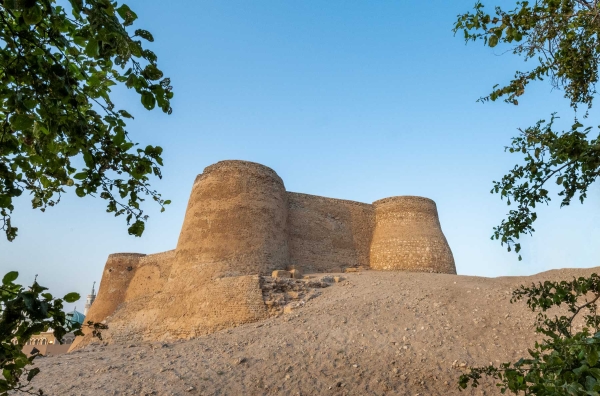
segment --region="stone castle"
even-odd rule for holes
[[[108,322],[112,338],[166,339],[194,337],[221,329],[266,318],[268,314],[262,291],[264,280],[274,270],[295,269],[305,273],[326,272],[341,272],[350,268],[365,268],[376,270],[417,271],[456,274],[455,263],[449,246],[441,230],[435,203],[427,198],[408,196],[386,198],[369,204],[297,193],[287,192],[281,179],[272,169],[256,163],[241,161],[222,161],[207,167],[195,180],[176,249],[167,252],[149,255],[129,253],[112,254],[108,258],[96,300],[89,310],[86,320]],[[86,343],[85,339],[79,339],[74,345]]]

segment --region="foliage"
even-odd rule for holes
[[[0,225],[9,240],[14,240],[18,230],[11,221],[15,198],[27,190],[32,197],[32,207],[43,210],[58,203],[66,187],[71,187],[79,197],[98,195],[108,201],[107,212],[126,216],[130,234],[141,236],[146,218],[140,206],[144,195],[150,195],[162,208],[170,202],[149,188],[149,175],[161,176],[162,148],[149,145],[142,149],[127,136],[125,119],[134,117],[125,110],[116,108],[110,97],[111,87],[120,84],[136,91],[146,109],[160,108],[165,113],[171,114],[170,100],[173,96],[170,81],[157,66],[157,55],[143,47],[142,40],[153,42],[151,32],[139,29],[130,34],[128,29],[138,17],[127,5],[108,0],[69,0],[66,8],[57,4],[56,0],[0,0]]]
[[[40,372],[38,368],[28,368],[39,355],[39,350],[28,357],[22,352],[22,348],[33,335],[52,329],[55,337],[62,343],[63,338],[68,332],[73,332],[77,335],[83,335],[80,323],[69,320],[63,309],[63,302],[71,303],[76,301],[81,297],[76,293],[70,293],[61,298],[55,298],[50,294],[46,292],[47,288],[41,286],[36,282],[27,290],[18,284],[14,283],[18,276],[18,272],[9,272],[4,277],[0,286],[0,367],[3,375],[0,379],[0,396],[8,395],[8,391],[17,390],[32,393],[28,383]],[[85,325],[92,329],[92,335],[101,339],[101,329],[107,329],[105,325],[89,322]],[[35,393],[44,394],[40,389]]]
[[[529,350],[530,358],[524,358],[514,363],[504,363],[497,367],[493,366],[471,368],[469,372],[461,376],[459,382],[460,389],[466,389],[470,383],[475,388],[483,376],[489,376],[498,381],[497,385],[502,393],[509,391],[515,394],[536,395],[548,396],[553,395],[600,395],[600,320],[597,303],[600,298],[600,278],[596,273],[587,278],[581,277],[572,281],[552,282],[548,281],[527,287],[522,286],[513,292],[511,303],[524,299],[531,311],[538,311],[536,330],[544,339]],[[561,315],[549,315],[547,310],[565,308],[567,312]],[[574,331],[574,322],[577,318],[581,321],[583,326],[580,331]]]
[[[519,207],[515,210],[511,210],[507,220],[502,220],[501,224],[494,228],[494,238],[501,239],[501,243],[507,243],[509,252],[513,243],[517,253],[521,249],[520,244],[515,242],[520,233],[534,233],[533,223],[538,216],[533,210],[538,204],[547,203],[551,200],[547,185],[552,179],[560,190],[557,195],[562,197],[561,207],[569,205],[575,196],[583,203],[589,187],[600,174],[600,135],[593,139],[589,139],[591,127],[585,128],[577,121],[568,132],[558,133],[551,130],[556,117],[553,114],[549,122],[541,120],[534,126],[521,131],[521,135],[513,139],[511,146],[506,149],[510,152],[524,155],[524,164],[515,166],[500,182],[494,182],[493,193],[498,193],[507,198],[509,205],[513,200]]]
[[[505,86],[496,85],[488,96],[480,98],[481,102],[492,101],[502,98],[509,103],[518,104],[518,98],[525,93],[526,88],[530,82],[549,78],[554,88],[561,89],[575,111],[580,103],[588,107],[583,118],[587,118],[595,96],[600,58],[600,15],[599,2],[595,0],[536,0],[535,2],[518,1],[515,8],[507,11],[497,6],[493,14],[487,13],[483,4],[478,1],[473,12],[459,15],[454,28],[455,34],[462,30],[466,42],[480,40],[490,47],[495,47],[500,44],[510,45],[512,53],[537,62],[535,67],[527,71],[517,71],[511,81]],[[509,212],[507,219],[494,229],[493,239],[498,239],[517,253],[522,249],[518,241],[520,234],[531,234],[535,229],[531,226],[538,216],[533,210],[537,204],[550,202],[546,182],[553,180],[560,186],[558,195],[562,197],[561,206],[568,205],[576,194],[583,203],[590,184],[594,182],[600,173],[600,135],[590,127],[586,127],[576,118],[571,130],[557,132],[552,129],[555,118],[554,113],[549,123],[540,120],[535,126],[520,130],[520,136],[513,139],[512,144],[507,150],[524,156],[524,164],[515,166],[500,182],[494,182],[493,192],[507,198],[508,205],[515,203],[518,208]]]
[[[525,1],[517,1],[515,10],[506,11],[497,6],[493,15],[486,13],[483,4],[478,1],[474,8],[475,12],[459,15],[454,30],[455,34],[462,29],[466,41],[482,40],[492,48],[500,43],[513,44],[512,53],[528,59],[536,59],[539,64],[528,72],[517,71],[509,84],[503,87],[496,85],[491,94],[479,100],[486,101],[505,97],[506,102],[518,104],[518,97],[524,94],[526,86],[532,81],[550,78],[554,87],[564,89],[565,96],[575,108],[579,102],[591,107],[598,78],[598,68],[600,57],[600,39],[598,35],[600,27],[600,16],[597,1],[579,0],[538,0],[533,2]]]

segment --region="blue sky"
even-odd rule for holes
[[[93,281],[99,281],[107,255],[114,252],[158,252],[175,248],[193,179],[208,165],[223,159],[241,159],[262,163],[276,170],[290,191],[368,202],[393,195],[422,195],[436,200],[442,227],[452,249],[459,274],[486,276],[523,275],[560,267],[589,267],[597,265],[600,254],[600,188],[594,184],[586,204],[559,209],[557,203],[540,210],[534,238],[525,238],[522,262],[488,237],[509,209],[499,196],[490,194],[493,180],[499,180],[520,158],[503,152],[519,127],[526,127],[558,110],[562,125],[569,125],[574,116],[561,92],[553,91],[547,81],[534,84],[516,107],[501,102],[482,105],[475,100],[488,93],[493,84],[507,82],[517,68],[530,66],[499,47],[490,50],[477,43],[468,45],[451,31],[457,14],[471,9],[475,0],[389,1],[176,1],[167,6],[161,0],[127,1],[140,18],[133,27],[150,30],[157,40],[150,47],[159,55],[159,65],[172,80],[175,93],[172,116],[146,111],[132,92],[115,90],[117,106],[128,109],[136,118],[127,126],[134,141],[164,147],[164,177],[152,185],[173,202],[163,214],[151,201],[144,206],[151,217],[142,239],[128,236],[125,221],[106,213],[103,200],[77,197],[72,191],[65,195],[60,205],[43,213],[31,210],[26,196],[18,202],[12,221],[20,228],[19,236],[12,244],[0,237],[0,272],[16,269],[27,284],[39,273],[39,281],[59,295],[74,290],[86,295]],[[598,124],[593,113],[589,122]]]

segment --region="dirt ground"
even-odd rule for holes
[[[320,295],[286,310],[280,316],[190,340],[147,343],[139,342],[105,345],[97,344],[69,354],[36,359],[41,372],[32,384],[49,395],[397,395],[494,395],[499,393],[491,382],[477,389],[460,392],[457,387],[458,376],[469,366],[514,361],[525,355],[536,338],[533,325],[534,316],[523,303],[509,304],[511,292],[517,285],[546,280],[566,280],[600,271],[595,268],[555,270],[528,277],[488,278],[435,274],[366,271],[341,275],[346,279],[320,290]]]

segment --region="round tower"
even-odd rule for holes
[[[196,179],[193,186],[176,250],[176,259],[171,275],[171,280],[179,275],[212,279],[221,277],[263,274],[270,274],[272,270],[286,267],[289,260],[287,236],[287,197],[283,181],[272,169],[256,163],[230,160],[219,162],[206,168]]]
[[[86,321],[90,320],[96,322],[101,322],[108,316],[112,315],[120,304],[124,302],[129,285],[139,265],[139,259],[146,254],[130,253],[117,253],[109,255],[104,270],[97,297],[95,295],[93,300],[89,301],[89,310],[86,315]],[[88,308],[86,303],[86,309]]]
[[[418,272],[428,272],[456,274],[455,264],[452,253],[440,225],[435,201],[427,198],[411,196],[399,196],[379,200],[373,203],[375,210],[375,227],[370,252],[370,267],[375,270],[394,270]]]

